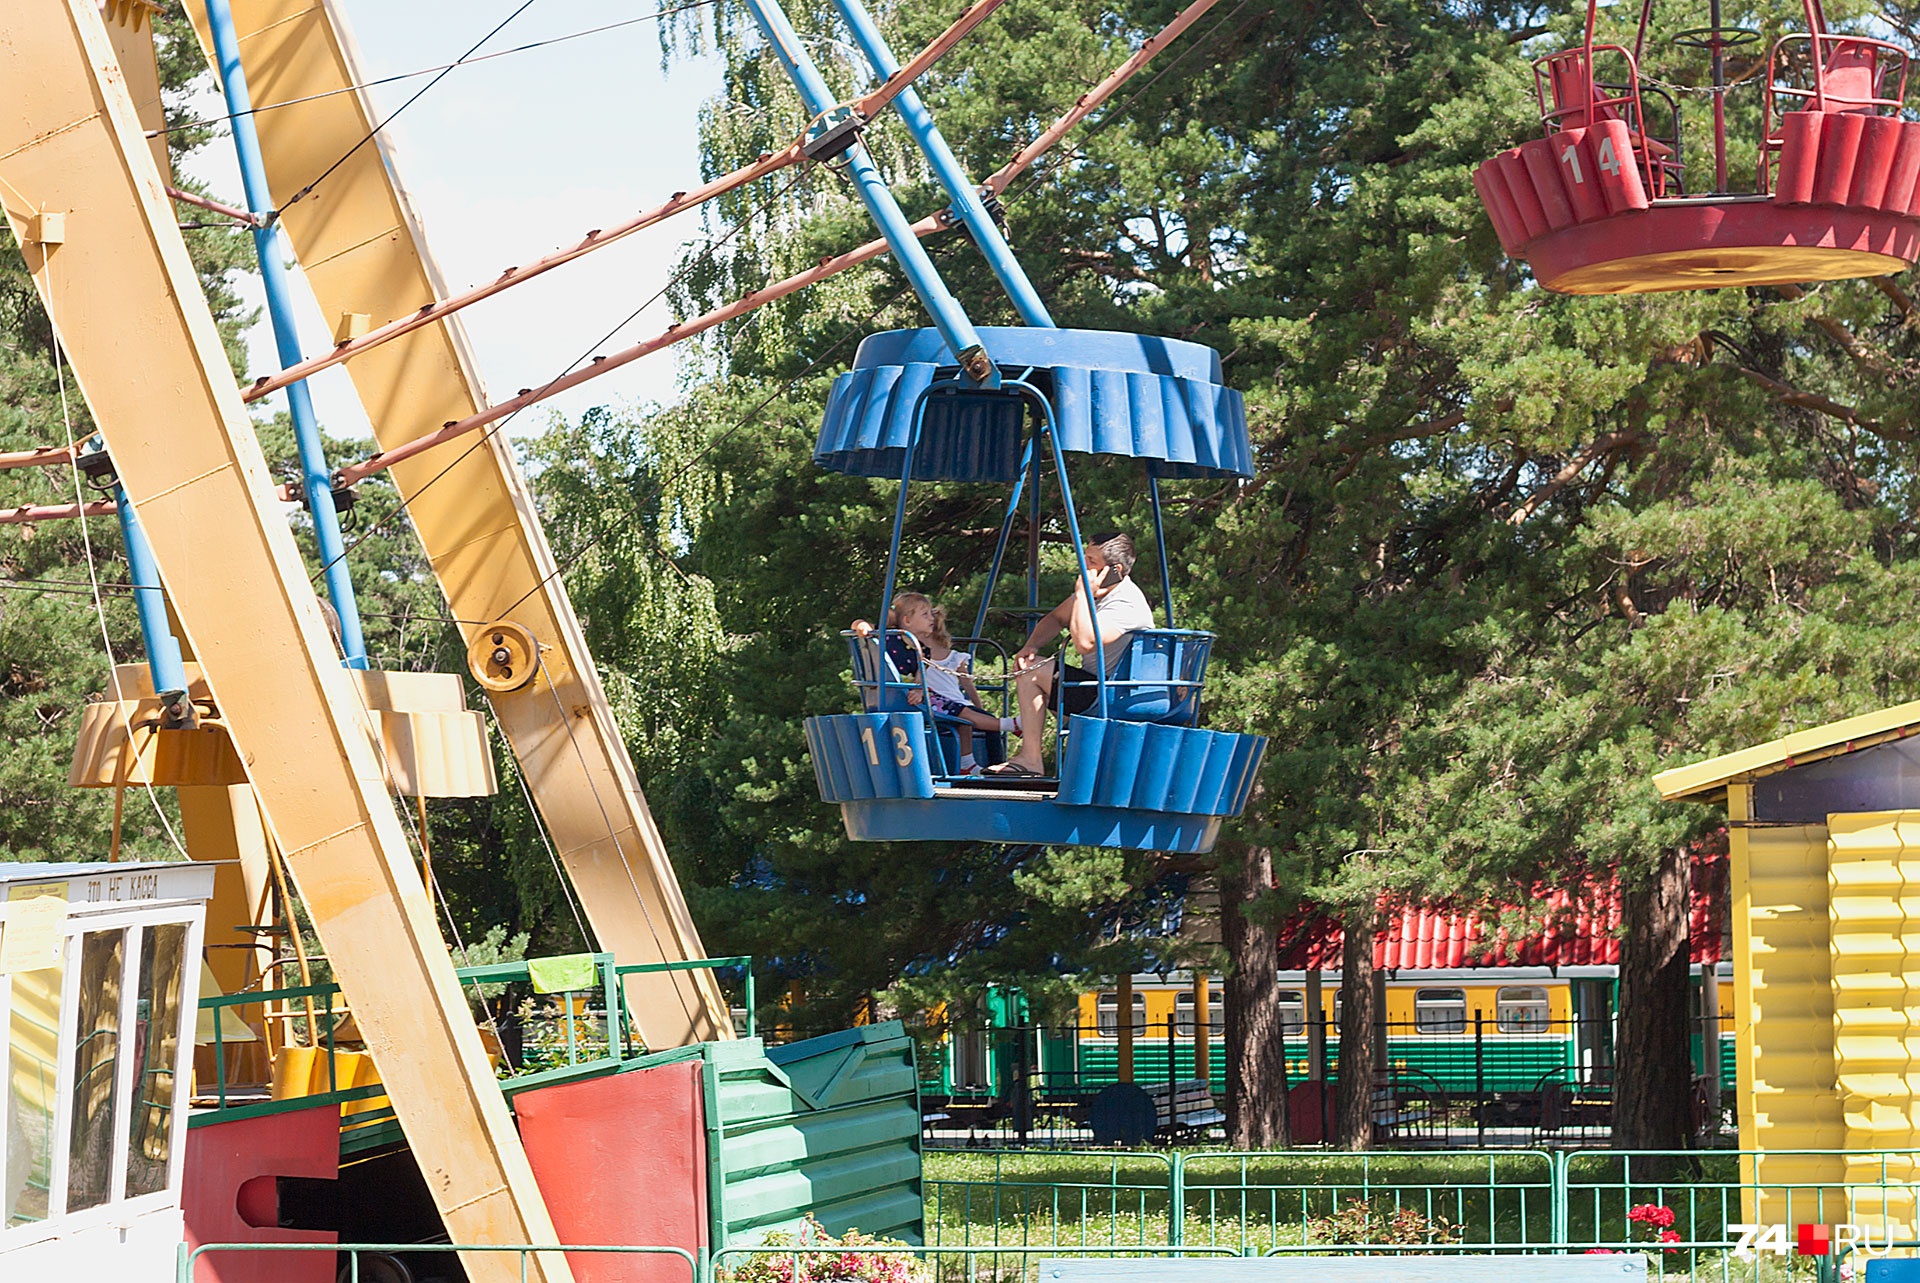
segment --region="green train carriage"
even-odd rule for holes
[[[1450,1093],[1499,1095],[1537,1092],[1544,1082],[1603,1083],[1610,1074],[1617,967],[1592,966],[1568,968],[1464,968],[1402,972],[1385,981],[1387,1059],[1396,1076],[1432,1082]],[[1002,1098],[1010,1084],[1024,1074],[1042,1098],[1087,1095],[1119,1079],[1119,995],[1115,988],[1081,993],[1074,1024],[1034,1023],[1024,994],[1013,986],[993,985],[973,1013],[949,1013],[953,1026],[923,1054],[923,1095],[941,1101],[982,1103]],[[1198,1051],[1193,980],[1186,972],[1136,975],[1133,980],[1133,1080],[1144,1084],[1196,1078]],[[1309,1079],[1305,972],[1281,972],[1282,1026],[1289,1083]],[[1723,963],[1711,969],[1717,996],[1718,1068],[1722,1091],[1731,1090],[1735,1077],[1732,970]],[[1217,980],[1210,989],[1209,1076],[1215,1093],[1226,1091],[1222,1000]],[[1323,972],[1321,1019],[1326,1022],[1328,1076],[1338,1076],[1339,974]],[[1696,1015],[1692,1042],[1696,1074],[1706,1073],[1701,1047],[1710,1023]],[[1693,979],[1697,1014],[1706,971],[1696,964]]]

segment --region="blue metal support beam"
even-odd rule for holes
[[[849,174],[856,190],[960,367],[976,383],[991,382],[996,372],[973,325],[940,276],[863,145],[856,141],[847,152]],[[839,105],[777,0],[746,0],[773,51],[796,86],[807,109],[818,117],[825,117]]]
[[[1055,324],[994,219],[984,205],[978,189],[944,139],[914,87],[906,87],[895,100],[895,107],[953,203],[951,212],[965,226],[1026,325],[1054,329]],[[900,66],[861,0],[832,0],[879,80],[885,81],[898,73]]]
[[[142,637],[156,695],[184,694],[188,687],[180,645],[170,628],[164,592],[156,559],[133,506],[124,489],[116,485],[117,514],[125,548]]]
[[[1171,629],[1176,627],[1174,602],[1158,478],[1149,473],[1148,477],[1150,501],[1166,617],[1166,628]]]
[[[279,359],[284,369],[303,360],[294,319],[291,282],[280,249],[278,233],[270,221],[274,208],[252,115],[252,103],[228,0],[207,0],[208,18],[248,209],[263,221],[252,230]],[[303,381],[287,386],[289,408],[301,465],[303,491],[313,520],[328,593],[339,619],[340,642],[349,668],[368,668],[362,629],[324,448],[307,384]]]

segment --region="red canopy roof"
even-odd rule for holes
[[[1392,970],[1519,966],[1598,966],[1619,964],[1622,894],[1616,880],[1567,888],[1540,888],[1533,900],[1545,906],[1548,925],[1538,933],[1515,938],[1497,927],[1500,910],[1465,910],[1409,904],[1383,896],[1384,928],[1375,939],[1375,967]],[[1723,958],[1722,923],[1726,917],[1727,861],[1722,838],[1697,847],[1691,860],[1690,955],[1693,964],[1715,964]],[[1338,969],[1345,934],[1333,919],[1302,914],[1283,928],[1280,967],[1284,970]]]

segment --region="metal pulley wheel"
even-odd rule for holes
[[[480,630],[469,643],[467,657],[470,671],[477,682],[491,692],[503,693],[520,689],[532,681],[539,668],[539,644],[531,631],[522,625],[507,621],[499,621]]]

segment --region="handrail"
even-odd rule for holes
[[[608,1055],[588,1060],[578,1060],[571,1003],[567,1005],[568,1069],[623,1060],[631,1023],[621,993],[620,978],[635,974],[708,970],[737,966],[745,968],[744,997],[747,1013],[747,1037],[755,1036],[757,1025],[755,1013],[756,988],[751,954],[663,963],[617,964],[613,953],[599,952],[592,954],[597,980],[592,986],[564,993],[586,993],[598,989],[606,1006]],[[379,1093],[365,1088],[342,1088],[336,1079],[333,1017],[350,1015],[350,1009],[330,1001],[341,993],[338,983],[329,981],[304,986],[205,996],[197,1000],[197,1010],[217,1012],[224,1009],[306,998],[326,999],[322,1029],[311,1030],[316,1050],[325,1050],[328,1062],[328,1091],[300,1099],[355,1099]],[[461,985],[531,980],[530,961],[524,960],[455,968]],[[216,1110],[227,1111],[227,1080],[224,1038],[216,1013],[214,1039]]]
[[[746,1012],[746,1037],[757,1037],[756,998],[756,985],[753,968],[753,955],[734,955],[723,957],[655,963],[616,965],[613,969],[615,976],[639,974],[719,969],[725,967],[738,966],[744,968],[743,1001]]]

